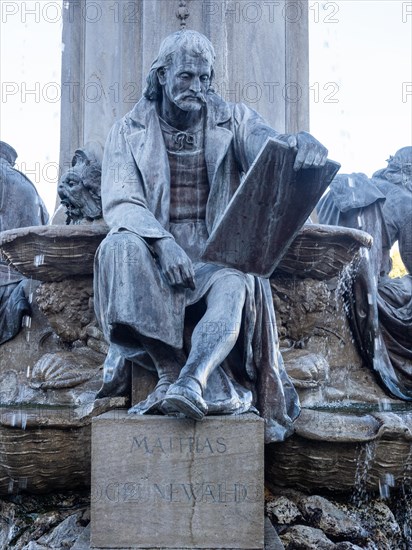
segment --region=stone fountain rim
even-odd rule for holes
[[[397,439],[401,438],[407,441],[412,441],[412,411],[394,413],[389,411],[368,413],[363,415],[303,408],[299,417],[295,422],[295,434],[306,439],[322,442],[335,443],[359,443],[383,439]]]
[[[30,403],[10,405],[6,405],[0,409],[0,428],[19,430],[42,429],[57,429],[61,430],[81,428],[90,425],[92,420],[96,416],[101,415],[114,409],[125,408],[127,399],[123,397],[106,397],[82,405],[72,406],[51,407],[40,404]],[[47,416],[47,410],[59,411],[59,409],[70,411],[70,414],[64,415],[53,415]]]

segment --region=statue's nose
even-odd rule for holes
[[[192,91],[197,93],[201,91],[201,85],[200,80],[198,77],[194,77],[192,80],[191,85],[190,87]]]

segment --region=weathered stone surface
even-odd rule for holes
[[[351,518],[327,499],[317,495],[313,495],[301,500],[299,504],[300,509],[306,521],[319,528],[328,535],[338,539],[346,538],[352,540],[365,540],[369,535],[362,526],[355,520]]]
[[[39,286],[36,292],[36,299],[40,309],[47,318],[52,328],[61,339],[66,342],[73,342],[80,339],[86,339],[86,335],[84,332],[85,327],[91,323],[95,318],[93,308],[93,276],[69,279],[59,282],[44,283]]]
[[[266,511],[272,522],[278,525],[287,525],[298,521],[302,519],[302,515],[299,509],[295,503],[285,496],[277,496],[272,499],[266,504]]]
[[[265,517],[265,528],[264,532],[265,536],[265,541],[264,550],[284,550],[284,546],[279,537],[275,529],[272,525],[268,517]]]
[[[30,387],[37,389],[50,389],[71,388],[89,380],[96,374],[96,364],[86,356],[82,358],[70,352],[59,352],[61,353],[45,354],[34,366],[30,376]]]
[[[0,247],[5,258],[21,273],[27,277],[42,281],[59,281],[67,277],[93,274],[93,265],[94,257],[97,247],[106,235],[108,230],[104,224],[97,223],[92,225],[62,226],[57,225],[25,227],[19,229],[4,231],[0,238]]]
[[[304,409],[296,423],[296,433],[308,439],[329,442],[359,442],[370,441],[376,438],[382,426],[383,422],[376,418],[371,414],[356,415],[349,412],[345,413],[338,410],[328,410]]]
[[[366,525],[370,532],[370,540],[375,542],[380,550],[391,550],[395,548],[405,548],[409,550],[412,544],[411,529],[410,496],[405,498],[405,492],[402,490],[401,494],[385,501],[378,499],[372,499],[367,505],[360,503],[354,508],[350,509],[351,514],[355,513],[363,524]],[[399,512],[397,519],[389,506],[395,511]]]
[[[305,350],[295,350],[293,349],[283,354],[286,370],[295,387],[299,389],[314,388],[324,385],[328,377],[329,371],[329,366],[324,356],[321,354],[310,353]]]
[[[125,411],[117,411],[97,417],[93,424],[93,434],[91,532],[91,546],[99,548],[127,547],[136,548],[218,548],[263,549],[263,421],[254,415],[207,417],[201,423],[182,418],[127,415]]]
[[[296,347],[299,342],[303,343],[315,333],[319,328],[319,319],[328,322],[329,318],[324,316],[334,309],[334,296],[332,296],[325,282],[317,281],[310,279],[305,279],[303,284],[300,279],[294,279],[276,276],[271,278],[271,284],[275,309],[277,315],[278,329],[281,339],[285,339]]]
[[[71,550],[89,550],[90,548],[90,522],[83,530],[72,547],[71,546]]]
[[[90,426],[73,430],[62,430],[50,428],[46,430],[41,428],[26,430],[0,427],[0,494],[11,494],[23,491],[38,493],[53,489],[60,489],[70,487],[76,488],[88,485],[90,473]]]
[[[70,549],[73,545],[84,529],[84,523],[82,526],[82,521],[83,511],[80,511],[75,514],[68,516],[51,531],[38,539],[37,543],[43,545],[47,548],[53,548]]]
[[[340,542],[335,545],[335,550],[362,550],[366,547],[363,547],[363,548],[357,545],[347,541],[343,541],[345,542]]]
[[[287,253],[279,264],[276,270],[277,275],[281,273],[304,278],[312,278],[320,280],[327,280],[339,275],[342,270],[353,260],[361,247],[371,248],[372,240],[368,233],[354,229],[332,226],[313,224],[309,224],[304,226],[290,246]]]
[[[305,491],[333,490],[337,492],[351,492],[357,485],[362,487],[362,491],[379,491],[379,480],[389,471],[394,477],[394,482],[396,487],[405,482],[412,483],[412,477],[408,464],[410,460],[410,441],[405,439],[398,435],[394,438],[381,438],[377,441],[367,441],[363,443],[349,442],[332,442],[307,439],[294,434],[291,438],[279,445],[269,445],[266,451],[266,474],[271,483],[279,486],[288,487],[292,486]]]
[[[303,525],[297,525],[289,528],[286,533],[282,534],[280,537],[284,545],[286,550],[335,550],[335,544],[319,529]]]
[[[0,409],[0,495],[13,495],[23,492],[42,493],[54,490],[89,486],[90,478],[91,433],[90,426],[92,416],[103,413],[117,406],[125,406],[125,398],[106,398],[95,403],[89,402],[77,407],[50,407],[46,406],[6,407]]]
[[[271,280],[271,284],[277,320],[281,349],[287,371],[295,378],[302,406],[309,407],[340,402],[378,403],[383,400],[394,403],[379,386],[373,373],[363,365],[353,339],[345,313],[340,288],[341,282],[337,280],[326,281],[275,276]],[[316,366],[310,364],[311,357]]]
[[[71,548],[75,540],[83,531],[89,520],[89,495],[82,493],[72,493],[66,494],[53,493],[46,496],[37,496],[23,495],[9,496],[7,500],[0,500],[0,550],[7,550],[11,548],[17,550],[31,550],[56,549],[61,550]]]
[[[379,479],[387,472],[395,477],[395,486],[412,477],[406,470],[412,434],[412,411],[408,404],[389,398],[378,384],[372,371],[363,365],[355,345],[344,310],[341,294],[341,282],[279,277],[275,276],[271,281],[279,332],[281,349],[287,372],[295,382],[303,409],[295,424],[296,434],[282,445],[268,447],[266,465],[268,478],[273,484],[315,491],[320,488],[351,492],[360,473],[362,457],[372,451],[373,457],[362,475],[363,485],[368,490],[379,490]],[[318,369],[314,357],[325,369]]]

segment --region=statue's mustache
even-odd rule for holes
[[[175,101],[182,101],[188,99],[197,99],[204,103],[206,103],[205,95],[199,92],[200,93],[193,93],[189,94],[185,93],[179,94],[175,99]]]

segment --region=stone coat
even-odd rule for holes
[[[107,139],[102,167],[102,194],[103,216],[111,230],[109,235],[121,231],[128,231],[145,240],[169,237],[170,173],[168,160],[155,103],[143,98],[134,109],[114,125]],[[240,377],[243,384],[246,377],[253,386],[257,407],[266,421],[267,441],[281,440],[292,432],[292,421],[299,412],[297,395],[286,374],[278,348],[275,318],[270,290],[269,281],[249,276],[250,282],[244,312],[244,371]],[[206,211],[206,224],[209,235],[222,216],[229,202],[240,183],[242,176],[248,169],[268,137],[279,137],[278,133],[266,124],[259,114],[244,105],[227,103],[214,93],[207,95],[207,111],[205,131],[205,157],[210,188]],[[165,317],[160,328],[153,336],[175,347],[181,347],[185,307],[185,293],[170,286],[171,309],[174,313]],[[148,307],[149,317],[151,308],[164,308],[164,303],[154,304],[152,298]],[[97,302],[100,288],[96,288]]]
[[[0,156],[0,232],[16,228],[42,225],[48,223],[48,214],[43,202],[33,184],[24,174],[13,168],[7,160]],[[24,294],[23,283],[24,278],[18,272],[7,266],[0,260],[0,345],[15,337],[20,330],[23,315],[31,311]]]

